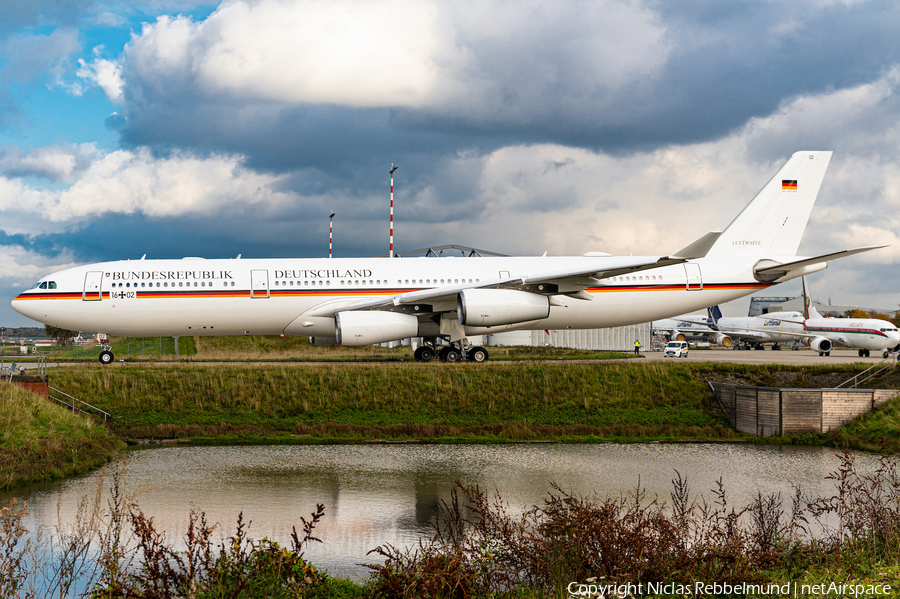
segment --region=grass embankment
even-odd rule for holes
[[[860,365],[834,365],[814,367],[634,361],[625,363],[457,364],[368,364],[135,366],[58,369],[52,373],[52,384],[113,414],[112,431],[125,438],[187,438],[207,442],[316,442],[425,439],[439,441],[567,440],[572,441],[739,438],[718,411],[706,382],[712,380],[764,386],[831,387],[861,371]],[[894,400],[836,432],[764,440],[777,442],[879,448],[883,438],[892,452],[900,448],[900,401]],[[900,389],[900,372],[896,369],[871,386]]]
[[[411,364],[282,366],[278,365],[152,366],[97,367],[53,370],[52,384],[113,414],[113,431],[125,437],[218,437],[224,440],[310,434],[309,440],[382,438],[515,439],[587,437],[646,439],[666,437],[731,437],[727,422],[712,412],[705,380],[695,376],[689,364],[602,363],[600,364],[531,364],[431,365]]]
[[[124,444],[120,439],[103,427],[7,382],[0,382],[0,428],[3,432],[0,438],[0,488],[7,488],[33,481],[59,478],[88,471],[106,463]]]

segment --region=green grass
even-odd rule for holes
[[[402,437],[491,435],[512,438],[530,438],[544,436],[692,436],[708,428],[701,436],[727,435],[723,420],[711,412],[705,380],[695,377],[689,364],[627,362],[595,364],[572,363],[452,365],[433,364],[327,365],[228,365],[88,367],[53,370],[50,383],[113,414],[113,430],[126,437],[158,437],[299,434],[360,437],[385,434]]]
[[[58,478],[84,472],[104,464],[124,446],[122,441],[102,426],[82,416],[73,414],[61,406],[49,402],[10,383],[0,381],[0,428],[3,432],[0,438],[0,488],[7,488],[38,480]]]

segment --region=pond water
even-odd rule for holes
[[[721,477],[732,505],[742,506],[751,503],[759,490],[764,494],[780,492],[789,510],[793,483],[811,495],[831,495],[835,484],[825,478],[839,466],[835,449],[734,444],[643,444],[615,445],[511,444],[507,445],[380,445],[167,447],[129,451],[107,470],[53,484],[36,486],[0,496],[4,502],[14,495],[29,501],[29,525],[50,527],[73,520],[80,498],[108,489],[110,469],[122,470],[128,494],[134,494],[141,509],[171,540],[184,534],[192,507],[203,511],[224,537],[233,533],[239,511],[251,522],[250,537],[288,541],[293,524],[300,530],[300,516],[309,517],[318,502],[325,505],[325,518],[315,532],[325,543],[315,544],[305,553],[312,562],[333,574],[354,577],[367,575],[368,570],[357,564],[379,560],[365,553],[381,544],[408,545],[430,532],[440,501],[449,499],[455,481],[498,491],[514,510],[542,502],[554,482],[564,490],[583,495],[614,496],[633,491],[639,482],[651,498],[655,495],[668,502],[676,469],[688,479],[693,495],[712,501],[716,480]],[[877,455],[855,454],[860,469],[870,471],[877,467]]]

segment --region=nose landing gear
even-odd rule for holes
[[[100,364],[108,365],[114,361],[114,355],[109,348],[108,338],[106,334],[98,334],[97,338],[100,344],[101,350],[99,357]]]

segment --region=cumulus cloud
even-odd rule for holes
[[[14,288],[23,289],[31,287],[35,280],[49,273],[78,265],[72,259],[71,254],[58,255],[52,258],[45,256],[15,245],[0,245],[0,288]]]
[[[580,99],[618,89],[653,73],[666,58],[661,29],[651,14],[635,3],[609,0],[587,6],[535,1],[523,4],[397,0],[316,2],[257,1],[236,0],[225,2],[208,18],[198,23],[187,17],[160,17],[135,36],[126,50],[126,68],[142,85],[162,93],[165,80],[191,86],[195,93],[211,96],[224,94],[232,100],[270,101],[289,104],[318,103],[360,107],[437,107],[459,111],[504,100],[510,92],[527,99],[566,91]]]
[[[6,86],[13,82],[22,82],[38,79],[50,75],[53,84],[60,84],[72,53],[78,49],[78,31],[73,29],[57,29],[48,34],[20,33],[7,38],[0,48],[0,59],[5,63],[0,70],[0,77]]]
[[[109,153],[94,160],[71,186],[62,190],[31,187],[18,180],[0,177],[0,211],[29,210],[52,222],[66,222],[110,213],[131,214],[137,213],[159,217],[168,217],[191,213],[209,213],[226,211],[231,207],[263,204],[276,205],[291,195],[277,189],[279,177],[254,172],[243,167],[239,157],[225,155],[202,158],[180,153],[159,160],[145,149],[134,152],[122,150]]]
[[[111,102],[118,103],[122,98],[123,81],[121,77],[121,67],[118,62],[99,57],[104,47],[99,46],[94,49],[94,60],[89,63],[82,59],[77,60],[80,66],[77,72],[77,76],[90,82],[100,87]]]
[[[35,149],[27,152],[16,146],[10,145],[0,146],[0,175],[7,177],[26,177],[30,176],[47,179],[53,182],[67,181],[74,182],[74,178],[85,171],[99,154],[95,144],[91,143],[67,145],[60,144]]]

